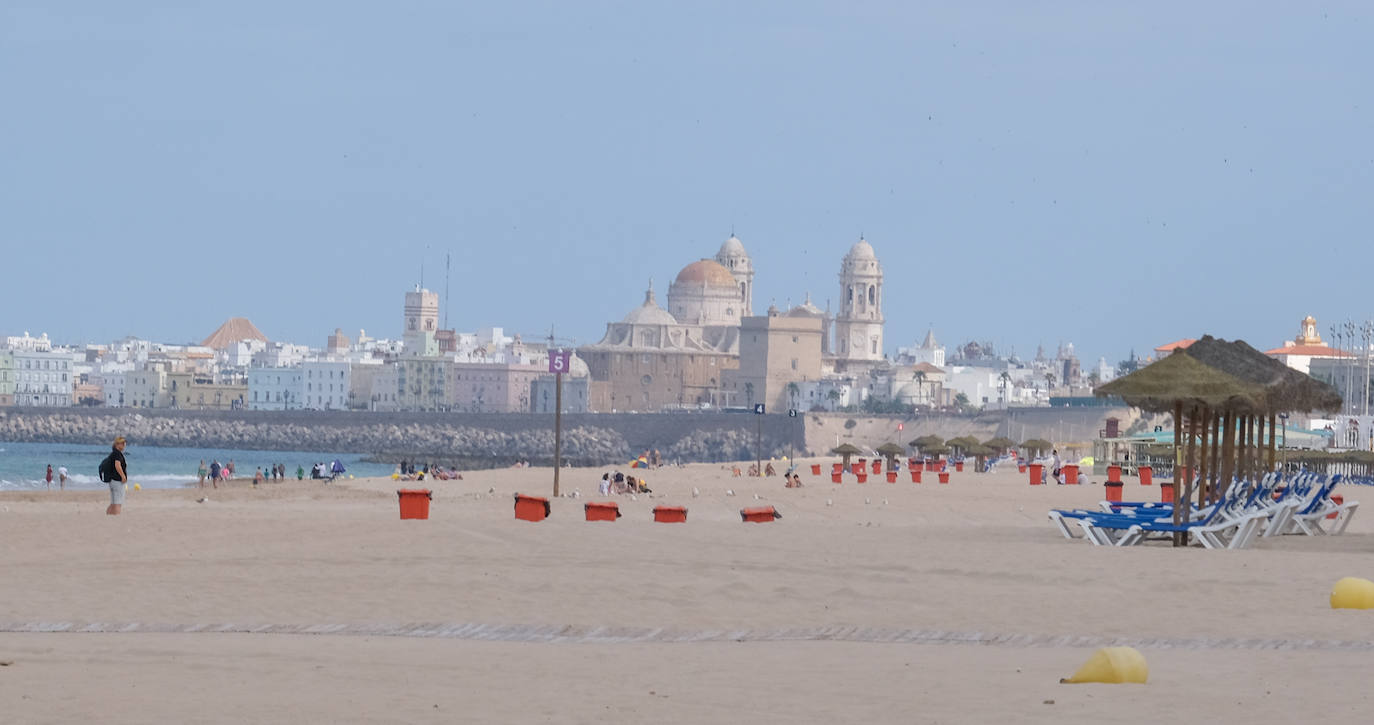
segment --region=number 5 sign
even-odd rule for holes
[[[565,349],[549,350],[549,358],[548,372],[553,373],[566,373],[570,371],[570,366],[571,350]]]

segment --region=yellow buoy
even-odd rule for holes
[[[354,479],[354,475],[350,474],[349,477],[350,480],[352,480]]]
[[[1148,666],[1142,654],[1132,647],[1108,647],[1098,649],[1089,659],[1072,677],[1061,679],[1060,683],[1108,683],[1112,684],[1131,683],[1145,684],[1148,677]]]
[[[1333,609],[1374,609],[1374,581],[1355,577],[1346,577],[1341,579],[1334,585],[1330,597],[1330,604]]]
[[[134,490],[141,490],[141,485],[137,483],[135,483],[134,485],[133,483]]]
[[[397,473],[393,473],[392,475],[391,473],[391,478],[394,480],[398,480],[401,476]]]

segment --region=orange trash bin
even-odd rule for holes
[[[551,512],[551,508],[547,498],[530,496],[517,493],[515,497],[515,518],[534,522],[545,520]]]
[[[960,461],[955,463],[955,468],[956,472],[963,472],[964,468],[964,462]]]
[[[622,515],[616,502],[590,502],[584,505],[585,515],[585,521],[614,521]]]
[[[1043,464],[1030,464],[1027,466],[1029,473],[1029,481],[1030,485],[1042,485]]]
[[[863,472],[856,473],[857,482],[861,484],[866,483],[867,478],[867,474]]]
[[[886,473],[887,483],[896,483],[898,475],[898,472],[894,470],[891,470]]]
[[[914,483],[922,483],[922,471],[919,469],[914,469],[910,471],[911,481]]]
[[[951,474],[945,471],[942,471],[937,474],[938,476],[939,483],[943,484],[947,484],[949,481],[950,475]]]
[[[687,508],[680,506],[658,506],[653,509],[654,519],[655,522],[671,523],[682,523],[686,521],[687,513]]]
[[[882,472],[882,460],[873,460],[872,463],[872,474],[878,474]]]
[[[1172,503],[1174,500],[1174,483],[1169,481],[1164,481],[1162,480],[1159,486],[1160,490],[1160,502],[1165,503]]]
[[[1121,465],[1112,464],[1108,466],[1108,483],[1121,483]]]
[[[426,489],[403,489],[397,490],[400,512],[400,519],[428,519],[429,505],[432,498],[431,491]]]
[[[1123,493],[1123,483],[1119,482],[1112,482],[1108,481],[1104,486],[1107,501],[1112,502],[1121,502]]]
[[[812,475],[817,476],[821,475],[821,464],[811,464],[810,468],[811,468]]]
[[[833,483],[838,484],[842,483],[842,474],[837,472],[831,474],[831,479]]]
[[[1078,464],[1064,464],[1061,468],[1065,484],[1072,485],[1078,484]]]
[[[775,508],[771,506],[759,507],[741,509],[740,514],[743,522],[748,522],[761,523],[770,522],[781,518],[781,514],[777,512]]]
[[[1152,485],[1152,466],[1140,466],[1137,470],[1140,484],[1144,486]]]

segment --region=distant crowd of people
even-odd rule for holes
[[[413,480],[422,481],[427,479],[436,480],[464,480],[461,474],[456,468],[446,468],[440,465],[431,463],[422,464],[418,467],[412,462],[403,459],[393,473],[393,478],[401,480]]]

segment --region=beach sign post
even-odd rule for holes
[[[555,445],[553,491],[555,497],[559,496],[560,491],[559,478],[561,466],[561,412],[562,374],[568,370],[570,365],[571,351],[564,348],[549,351],[548,371],[555,374]]]
[[[756,471],[758,476],[763,477],[763,468],[761,462],[762,449],[761,446],[761,437],[762,417],[765,413],[765,404],[761,403],[756,403],[753,410],[755,415],[759,417],[757,418],[756,437]]]

